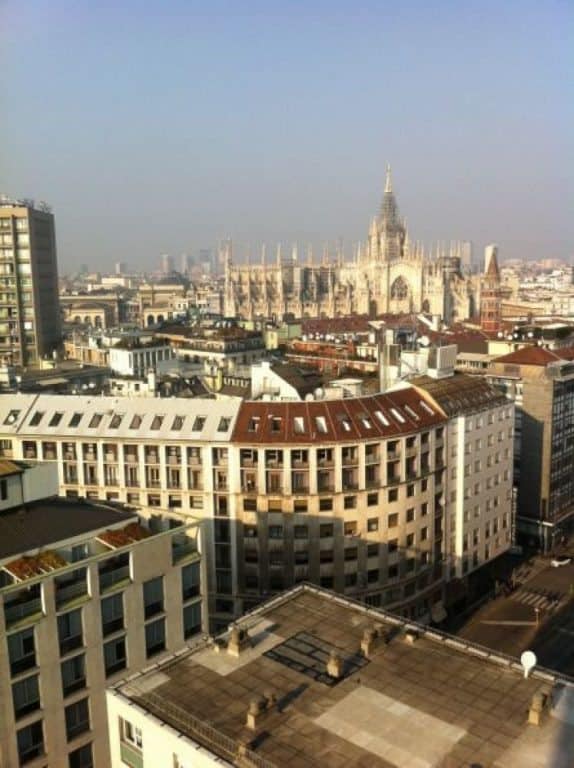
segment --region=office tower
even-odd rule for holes
[[[168,254],[162,254],[160,257],[160,270],[163,275],[169,275],[173,270],[173,262],[171,256]]]
[[[115,271],[116,275],[121,275],[125,274],[126,270],[126,266],[125,262],[121,261],[120,261],[115,264]]]
[[[49,208],[45,204],[35,205],[34,201],[0,198],[0,359],[15,365],[37,365],[41,358],[51,355],[61,342],[61,328],[54,218]]]
[[[209,275],[213,274],[214,270],[213,260],[212,253],[211,249],[201,249],[199,253],[199,259],[201,268],[203,273]]]
[[[190,270],[190,259],[188,253],[183,253],[181,256],[181,268],[180,270],[182,275],[188,275]]]

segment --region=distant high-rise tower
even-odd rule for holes
[[[208,275],[212,275],[214,273],[213,256],[211,249],[201,249],[199,252],[199,258],[200,266],[204,274]]]
[[[468,275],[472,271],[472,267],[473,247],[471,241],[462,241],[460,248],[460,262],[462,273]]]
[[[15,365],[37,365],[41,358],[49,356],[61,343],[61,326],[54,217],[47,205],[43,204],[36,206],[32,200],[10,200],[0,196],[0,271],[2,287],[2,305],[0,323],[0,359]]]
[[[163,275],[169,275],[173,270],[173,264],[171,256],[168,254],[162,254],[160,257],[160,270]]]
[[[181,256],[181,266],[180,270],[182,275],[188,275],[190,271],[190,259],[188,253],[183,253]]]
[[[495,331],[499,330],[501,323],[501,308],[500,275],[498,263],[498,246],[494,245],[490,245],[485,248],[485,271],[481,283],[480,307],[481,311],[481,326],[484,331]]]
[[[116,275],[121,275],[125,274],[126,270],[126,266],[125,262],[120,261],[115,264],[115,271]]]

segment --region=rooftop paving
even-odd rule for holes
[[[446,635],[409,624],[389,614],[364,607],[320,589],[303,584],[248,615],[237,624],[249,632],[251,645],[235,657],[228,652],[221,637],[120,684],[115,690],[229,762],[244,765],[337,768],[341,766],[363,766],[371,768],[491,767],[496,768],[565,768],[572,765],[574,738],[574,682],[538,669],[526,680],[519,665],[509,657],[499,656]],[[553,703],[540,727],[528,724],[528,713],[534,694],[546,689]],[[246,717],[250,703],[263,695],[275,703],[264,712],[255,731],[246,730]],[[367,658],[360,650],[364,631],[377,625],[381,639]],[[334,650],[342,664],[341,676],[335,680],[326,675],[326,663]],[[232,759],[229,745],[247,742],[254,760]]]

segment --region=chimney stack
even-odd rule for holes
[[[336,680],[341,678],[343,674],[343,663],[339,655],[333,650],[330,654],[327,664],[327,672],[328,676]]]

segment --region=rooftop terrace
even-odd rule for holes
[[[291,768],[357,766],[373,768],[417,768],[471,766],[506,768],[570,767],[574,740],[574,681],[537,669],[526,680],[518,662],[435,631],[431,631],[308,585],[299,586],[249,614],[236,625],[240,632],[206,642],[115,687],[113,695],[123,697],[231,764],[264,768],[287,766]],[[527,723],[534,696],[541,693],[547,703],[540,726]],[[239,636],[238,653],[230,653]]]

